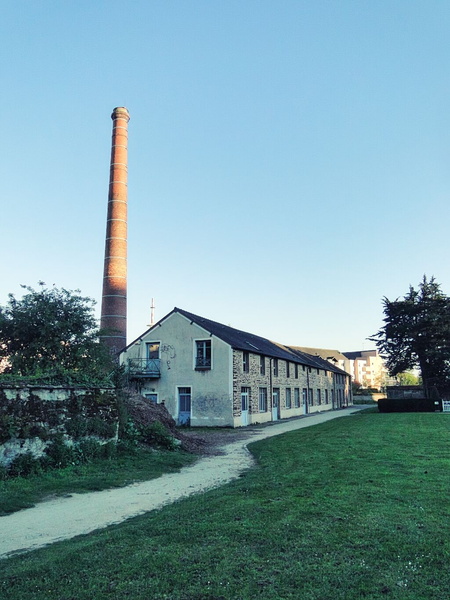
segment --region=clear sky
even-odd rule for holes
[[[382,325],[382,296],[395,299],[421,280],[423,274],[434,275],[449,295],[450,199],[450,2],[444,0],[132,0],[3,0],[0,24],[2,109],[1,196],[1,305],[9,292],[21,296],[20,284],[37,285],[38,281],[80,291],[100,304],[113,107],[125,106],[130,110],[129,147],[128,342],[140,335],[149,323],[151,298],[155,298],[157,320],[177,307],[283,343],[350,350],[374,347],[366,338]]]

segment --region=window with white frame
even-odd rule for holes
[[[285,392],[286,396],[285,398],[286,408],[288,409],[292,408],[292,407],[291,388],[286,388]]]
[[[206,340],[196,340],[195,343],[195,369],[200,370],[204,370],[211,369],[212,363],[212,347],[211,338]]]
[[[321,390],[319,389],[317,389],[317,405],[321,406]]]
[[[263,387],[259,388],[259,412],[267,412],[267,389],[266,387]]]
[[[147,352],[147,357],[145,358],[152,360],[161,358],[160,357],[160,342],[149,342],[146,344]]]
[[[144,396],[149,402],[157,404],[158,402],[158,397],[157,393],[145,393]]]
[[[248,411],[249,409],[251,388],[249,387],[241,387],[241,407],[242,411]]]
[[[300,389],[298,388],[294,388],[294,405],[296,408],[300,407]]]

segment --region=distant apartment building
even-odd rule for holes
[[[360,385],[364,388],[374,388],[380,390],[385,385],[388,374],[383,360],[377,350],[361,350],[363,351],[345,352],[343,354],[347,359],[349,364],[349,368],[344,369],[351,374],[352,381]]]
[[[351,375],[351,380],[365,388],[374,388],[380,391],[385,385],[393,383],[392,378],[388,378],[388,373],[383,360],[377,350],[367,350],[351,352],[341,352],[337,350],[331,349],[307,347],[296,347],[296,349],[327,361]]]
[[[351,373],[350,360],[344,354],[337,350],[331,349],[318,348],[308,347],[295,347],[296,349],[311,355],[316,356],[328,361],[335,366],[343,370],[348,373]]]

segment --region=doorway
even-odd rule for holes
[[[274,421],[279,420],[279,413],[280,393],[280,389],[278,388],[273,388],[272,397],[272,420]]]
[[[241,387],[241,426],[248,426],[249,401],[250,393],[250,388],[246,387]]]
[[[191,417],[191,387],[178,387],[178,409],[179,407],[178,416],[178,425],[189,425]]]

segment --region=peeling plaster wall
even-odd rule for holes
[[[142,337],[142,341],[132,346],[121,357],[122,362],[130,358],[147,358],[147,343],[160,342],[160,378],[142,380],[139,390],[141,394],[157,394],[157,401],[164,404],[175,420],[179,418],[178,387],[191,387],[191,414],[190,425],[195,426],[233,426],[231,372],[230,363],[231,355],[229,346],[199,326],[194,324],[178,313],[174,313]],[[195,370],[195,340],[211,340],[212,348],[212,362],[211,369]]]
[[[116,441],[118,429],[118,412],[114,390],[97,388],[92,389],[34,386],[27,387],[13,386],[1,386],[0,391],[0,465],[8,465],[19,455],[29,452],[36,458],[42,456],[49,443],[58,435],[62,435],[67,443],[83,438],[94,438],[101,442]]]

